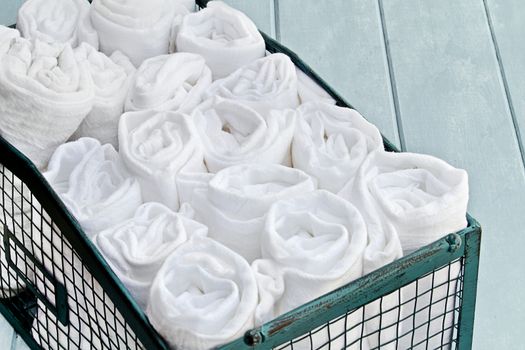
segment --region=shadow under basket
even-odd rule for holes
[[[0,311],[32,349],[78,348],[112,349],[169,349],[168,345],[152,327],[142,311],[83,232],[80,226],[32,163],[7,141],[0,137]],[[477,222],[468,215],[468,227],[460,232],[453,233],[398,260],[248,332],[242,337],[218,349],[364,349],[471,349],[478,270],[481,229]],[[288,55],[297,66],[330,94],[340,106],[351,107],[294,53],[263,33],[268,52],[280,52]],[[386,151],[398,151],[388,140],[384,139]],[[196,1],[201,8],[208,1]]]

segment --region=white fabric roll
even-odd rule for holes
[[[151,111],[131,112],[123,114],[120,120],[119,131],[120,153],[122,159],[129,169],[139,180],[144,201],[153,201],[160,202],[174,210],[179,210],[179,199],[176,182],[177,177],[180,172],[205,172],[206,168],[204,164],[202,147],[188,116],[173,112],[157,112]]]
[[[217,80],[211,85],[206,94],[209,97],[217,95],[227,99],[231,99],[241,102],[264,116],[268,115],[271,109],[280,109],[295,108],[299,105],[296,70],[294,65],[288,56],[280,53],[276,53],[257,60],[240,68],[230,75],[222,79]]]
[[[171,29],[170,34],[169,49],[169,53],[173,53],[177,52],[176,41],[180,27],[185,16],[194,10],[190,10],[183,5],[176,4],[176,14],[173,20]]]
[[[362,276],[363,272],[363,256],[367,242],[367,232],[365,222],[361,214],[353,205],[341,198],[324,190],[318,190],[296,197],[279,201],[272,205],[267,215],[261,241],[262,255],[263,259],[253,262],[253,268],[264,276],[257,276],[259,281],[264,281],[265,271],[274,269],[273,278],[282,279],[281,289],[278,294],[274,293],[266,294],[266,283],[258,283],[261,303],[256,312],[256,323],[260,324],[318,297]],[[261,302],[270,296],[273,302]]]
[[[145,60],[138,70],[126,101],[125,110],[130,111],[152,109],[160,111],[165,110],[188,112],[202,102],[204,93],[211,83],[212,79],[210,70],[201,56],[188,53],[178,53],[174,54],[158,56]]]
[[[48,169],[44,174],[45,178],[59,195],[73,215],[79,222],[86,234],[90,237],[109,227],[132,217],[142,202],[139,182],[130,175],[113,147],[108,144],[101,146],[97,140],[90,138],[82,138],[76,141],[67,143],[58,147],[50,160]]]
[[[209,227],[209,236],[237,252],[250,262],[261,257],[261,236],[266,214],[271,205],[276,201],[310,192],[316,189],[316,183],[310,176],[299,170],[275,164],[270,165],[252,164],[246,164],[226,168],[220,171],[211,179],[207,185],[199,186],[194,186],[192,197],[189,203],[195,211],[195,219]]]
[[[98,49],[98,35],[91,23],[89,14],[90,8],[88,1],[84,0],[26,0],[19,10],[17,21],[17,27],[20,31],[22,36],[32,41],[38,40],[50,43],[67,43],[75,47],[85,42]]]
[[[335,193],[339,192],[355,175],[363,162],[371,152],[384,149],[380,132],[376,127],[364,119],[357,111],[321,102],[313,102],[301,105],[298,111],[298,118],[292,146],[292,162],[295,168],[299,168],[318,179],[320,188]]]
[[[12,44],[13,40],[20,37],[20,33],[18,30],[7,27],[6,26],[0,25],[0,57],[8,51]]]
[[[145,310],[147,305],[151,285],[155,276],[168,256],[179,246],[195,236],[207,236],[207,227],[176,213],[159,203],[149,202],[139,207],[135,213],[134,217],[105,230],[94,236],[93,241],[115,273],[124,284],[141,307]]]
[[[56,147],[66,141],[78,127],[93,106],[94,91],[93,84],[86,62],[78,62],[70,45],[51,45],[38,41],[33,45],[27,40],[20,38],[14,40],[7,53],[2,56],[0,63],[0,134],[32,160],[39,169],[44,168]]]
[[[216,97],[205,102],[198,107],[192,115],[193,120],[204,148],[204,156],[207,168],[212,173],[229,166],[245,163],[276,164],[291,165],[290,148],[295,126],[296,112],[292,110],[274,110],[264,117],[241,103]]]
[[[210,1],[205,9],[184,17],[177,36],[176,44],[178,52],[190,52],[202,55],[211,69],[214,79],[223,78],[243,66],[265,56],[265,45],[264,40],[253,22],[243,13],[219,1]]]
[[[86,61],[94,84],[95,97],[94,101],[93,108],[73,135],[72,139],[77,139],[81,137],[93,137],[100,141],[102,144],[109,143],[118,149],[118,122],[120,117],[124,111],[124,103],[135,72],[135,68],[128,58],[120,52],[116,51],[109,57],[87,44],[81,44],[75,51],[76,58],[80,61]]]
[[[175,348],[187,350],[203,350],[227,343],[242,336],[244,332],[253,327],[255,308],[257,304],[257,285],[253,274],[247,262],[238,254],[211,239],[197,237],[180,246],[165,262],[155,278],[151,290],[147,313],[149,320],[161,335]]]
[[[101,51],[108,55],[118,50],[128,56],[137,68],[145,59],[155,56],[167,54],[169,49],[170,36],[174,19],[178,16],[178,11],[187,11],[187,9],[177,5],[189,3],[188,1],[160,0],[145,1],[141,0],[94,0],[91,6],[91,21],[98,34]]]
[[[320,86],[311,78],[298,68],[296,68],[296,73],[298,80],[298,93],[301,104],[312,102],[322,102],[335,105],[336,101]]]

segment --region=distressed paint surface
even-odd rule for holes
[[[470,212],[481,222],[484,229],[481,260],[474,349],[514,349],[522,331],[514,325],[525,323],[523,308],[525,237],[523,233],[523,210],[525,206],[525,180],[520,152],[482,1],[475,0],[419,1],[394,0],[384,2],[393,65],[396,78],[404,136],[408,150],[432,154],[442,158],[457,166],[467,169],[470,175]]]

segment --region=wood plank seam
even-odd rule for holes
[[[385,17],[384,15],[383,2],[382,0],[378,0],[379,14],[381,24],[381,28],[383,36],[383,41],[387,60],[388,68],[388,72],[391,88],[391,93],[394,105],[394,109],[399,139],[400,147],[402,151],[406,151],[406,145],[403,128],[403,125],[400,113],[399,102],[397,90],[396,82],[390,49],[389,42],[388,34]]]
[[[275,39],[280,42],[281,40],[280,20],[279,7],[279,0],[273,0],[273,14],[274,24],[273,22],[274,35]]]
[[[525,155],[523,143],[521,138],[521,134],[514,107],[511,94],[509,87],[503,63],[494,28],[487,0],[483,0],[484,9],[495,53],[499,69],[500,77],[501,77],[510,113],[516,136],[521,157],[523,166],[525,167]]]

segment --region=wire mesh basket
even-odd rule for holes
[[[15,148],[0,136],[0,311],[32,349],[169,349],[168,345],[152,327],[144,314],[83,232],[79,225],[33,164]],[[481,228],[473,218],[468,217],[468,227],[460,232],[451,234],[413,253],[246,333],[244,337],[224,345],[220,349],[393,349],[471,349],[481,233]],[[351,107],[294,53],[263,33],[268,51],[286,53],[298,67],[328,92],[340,106]],[[397,151],[390,141],[383,139],[387,151]],[[196,1],[202,8],[207,1]]]

